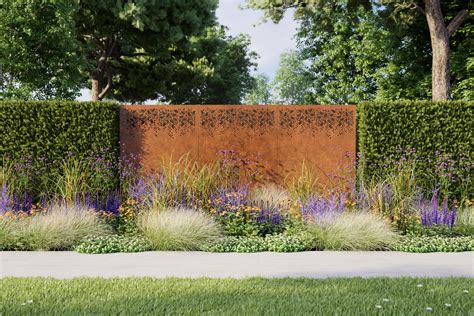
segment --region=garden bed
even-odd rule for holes
[[[355,250],[423,252],[457,252],[474,250],[474,209],[468,195],[454,196],[443,185],[444,177],[432,191],[427,182],[420,182],[415,175],[417,161],[412,150],[399,161],[391,161],[392,168],[381,177],[363,181],[357,184],[348,181],[336,186],[323,186],[317,181],[314,171],[303,163],[299,172],[288,176],[284,184],[279,185],[259,182],[261,172],[257,163],[251,163],[233,151],[224,151],[216,163],[200,164],[186,156],[176,162],[164,160],[162,169],[156,173],[145,172],[134,159],[115,160],[109,153],[98,153],[84,158],[70,157],[53,164],[62,168],[53,178],[44,177],[32,161],[23,159],[6,161],[3,166],[0,200],[0,250],[75,250],[82,253],[98,253],[156,251],[263,252],[293,252],[323,250]],[[120,185],[106,179],[116,178],[117,171]],[[450,165],[451,176],[457,176]],[[465,165],[458,172],[464,172]]]

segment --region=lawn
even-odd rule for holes
[[[243,315],[251,314],[282,315],[368,315],[375,314],[408,315],[432,314],[441,315],[472,315],[474,309],[472,296],[474,292],[472,279],[464,278],[435,279],[417,278],[326,279],[324,280],[312,279],[179,279],[128,278],[122,279],[81,278],[69,280],[59,280],[48,278],[0,278],[0,315],[43,314],[122,314],[126,315],[143,314],[212,314]]]

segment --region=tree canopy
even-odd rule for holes
[[[331,0],[327,1],[315,0],[300,0],[296,1],[284,0],[247,0],[250,7],[265,10],[266,17],[278,23],[288,8],[296,8],[294,16],[300,23],[296,36],[299,52],[302,56],[302,61],[307,65],[306,76],[310,76],[312,84],[308,89],[309,103],[352,103],[376,98],[388,100],[405,98],[414,99],[426,99],[432,97],[432,64],[433,52],[430,41],[430,33],[423,1],[367,0]],[[455,99],[472,99],[474,88],[473,70],[474,60],[472,49],[474,42],[472,19],[464,16],[468,6],[466,1],[457,0],[440,3],[444,18],[443,27],[450,27],[450,56],[449,60],[451,96]]]
[[[113,0],[35,1],[5,0],[0,3],[0,63],[2,70],[0,97],[13,97],[30,99],[47,98],[74,98],[82,87],[90,86],[93,100],[100,100],[105,97],[134,102],[155,99],[167,102],[190,103],[236,103],[245,92],[252,80],[249,71],[255,64],[256,55],[250,52],[248,39],[241,37],[229,37],[225,35],[225,30],[217,25],[215,14],[218,0],[160,1],[149,0],[137,1]],[[231,87],[226,91],[222,91],[221,87]]]

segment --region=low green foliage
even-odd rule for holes
[[[90,237],[86,239],[80,244],[74,250],[81,253],[96,254],[110,253],[123,252],[140,252],[147,251],[151,250],[151,246],[149,242],[145,239],[141,237],[137,236],[128,236],[113,235],[109,236],[98,236]]]
[[[314,242],[310,235],[306,234],[292,235],[279,234],[275,235],[270,235],[266,236],[265,241],[268,251],[279,252],[296,252],[303,251],[312,250],[314,246]]]
[[[249,237],[241,236],[236,237],[234,236],[230,236],[215,241],[201,248],[205,251],[212,252],[237,252],[246,253],[267,251],[267,248],[265,244],[265,238],[263,237],[253,236]]]
[[[251,236],[253,237],[236,237],[230,236],[217,240],[210,244],[203,247],[203,251],[216,252],[241,252],[245,253],[269,251],[276,252],[295,252],[311,250],[313,247],[313,241],[310,236],[301,234],[297,235],[275,234],[277,235],[268,235],[265,237]]]
[[[329,216],[308,224],[308,230],[314,239],[318,249],[331,250],[382,250],[389,249],[397,240],[397,235],[391,228],[389,224],[380,218],[367,212],[359,212],[355,213],[347,213],[340,215]]]
[[[0,314],[5,315],[47,315],[53,312],[62,315],[92,314],[97,315],[162,315],[166,314],[181,315],[378,315],[422,315],[427,313],[439,315],[469,315],[473,308],[472,297],[472,278],[446,278],[442,279],[422,278],[380,278],[296,279],[193,279],[115,278],[111,279],[91,278],[77,278],[70,280],[59,280],[51,278],[2,278],[0,282]]]
[[[394,246],[394,250],[398,251],[409,252],[423,253],[432,252],[453,252],[474,251],[474,236],[454,237],[430,236],[414,237],[416,236],[407,236],[402,239],[400,243]]]
[[[145,238],[149,240],[154,250],[198,250],[204,244],[221,236],[221,229],[217,223],[203,212],[189,209],[170,208],[159,210],[144,211],[139,215],[138,222],[138,227]]]

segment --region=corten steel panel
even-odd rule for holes
[[[243,156],[254,160],[258,157],[272,176],[272,181],[281,183],[287,174],[295,172],[301,165],[302,161],[316,170],[320,181],[326,183],[333,182],[335,178],[346,176],[348,171],[353,175],[353,170],[347,169],[355,152],[356,147],[355,106],[292,105],[288,106],[274,105],[127,105],[121,107],[121,149],[123,155],[135,154],[139,156],[142,165],[149,170],[159,170],[163,158],[178,159],[186,153],[201,162],[208,162],[216,160],[221,150],[234,150]]]

